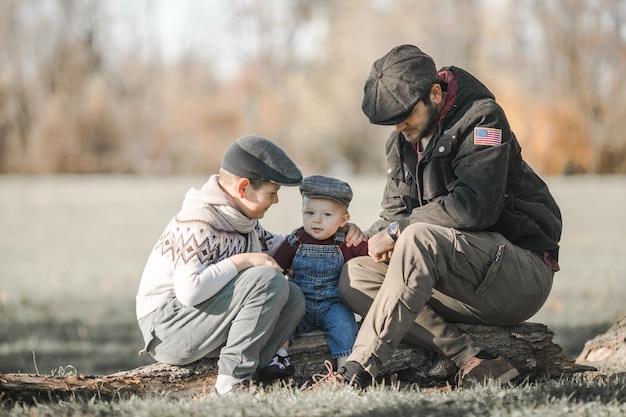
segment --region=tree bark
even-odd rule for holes
[[[621,373],[626,372],[626,314],[618,319],[614,325],[603,334],[599,335],[585,343],[583,350],[577,358],[577,363],[596,367],[601,372],[607,374]]]
[[[185,366],[171,366],[158,363],[104,376],[76,376],[58,377],[27,374],[0,374],[0,401],[7,404],[76,398],[93,398],[107,400],[147,394],[168,395],[173,397],[203,395],[212,391],[217,373],[216,359],[204,359]],[[471,335],[473,339],[490,352],[506,357],[520,372],[519,380],[543,378],[558,378],[596,369],[594,367],[576,364],[573,358],[563,354],[560,347],[552,342],[553,332],[544,325],[535,323],[523,323],[515,326],[505,327],[459,324],[459,328]],[[384,365],[378,380],[396,380],[402,384],[416,383],[423,387],[433,387],[451,384],[458,369],[451,360],[422,348],[401,344],[389,362]],[[312,332],[297,339],[290,349],[290,355],[296,369],[293,383],[300,385],[310,382],[312,374],[325,373],[323,361],[331,358],[322,332]]]

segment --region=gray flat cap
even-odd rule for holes
[[[381,125],[395,125],[400,123],[408,117],[416,103],[428,92],[437,79],[437,71],[433,59],[418,48],[412,45],[402,45],[394,48],[384,56],[374,62],[364,87],[364,96],[361,108],[371,123]]]
[[[348,207],[353,196],[352,189],[348,183],[335,178],[319,175],[312,175],[304,178],[299,188],[303,196],[309,198],[320,198],[333,200]]]
[[[283,150],[271,141],[263,137],[251,135],[247,135],[239,138],[229,147],[223,156],[221,168],[240,177],[250,179],[270,181],[281,185],[290,186],[296,186],[300,184],[302,180],[302,176],[301,172],[295,164],[286,154]]]

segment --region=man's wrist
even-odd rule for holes
[[[397,239],[399,235],[400,230],[399,229],[399,224],[396,220],[387,226],[387,232],[394,242],[398,240]]]

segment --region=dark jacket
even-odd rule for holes
[[[411,222],[424,222],[469,231],[493,231],[501,233],[511,242],[524,248],[539,252],[548,251],[554,259],[558,259],[558,247],[562,225],[560,211],[547,186],[522,159],[520,146],[511,130],[502,108],[497,104],[493,95],[483,84],[466,71],[450,66],[439,71],[452,71],[456,77],[457,86],[454,104],[441,120],[438,131],[428,144],[423,159],[418,163],[417,154],[400,132],[393,132],[386,143],[387,163],[387,181],[383,197],[381,218],[365,234],[372,235],[393,221],[399,221],[401,230]],[[500,129],[502,134],[500,146],[474,145],[474,130],[476,126]]]

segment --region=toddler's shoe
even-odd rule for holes
[[[295,372],[294,367],[289,356],[283,356],[276,354],[271,360],[268,365],[262,368],[258,373],[258,381],[266,381],[278,379],[285,379],[293,376]]]

